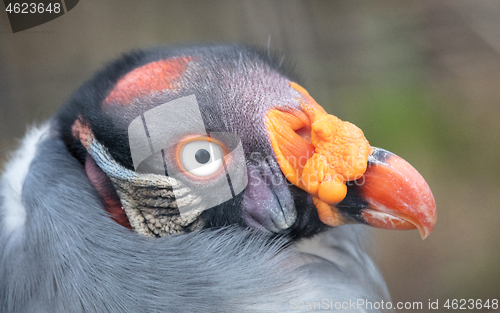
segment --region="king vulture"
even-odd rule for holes
[[[365,228],[355,223],[390,229],[418,229],[423,239],[432,231],[436,218],[435,203],[430,189],[418,172],[401,158],[385,150],[371,147],[360,129],[327,113],[274,57],[258,48],[240,45],[214,45],[177,48],[156,48],[134,51],[109,64],[75,92],[56,115],[42,126],[30,131],[5,168],[0,187],[0,312],[294,312],[301,309],[341,309],[345,312],[376,312],[390,309],[379,304],[390,299],[383,279],[364,249]]]

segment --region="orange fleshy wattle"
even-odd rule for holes
[[[336,117],[327,113],[302,87],[293,82],[289,85],[300,93],[301,97],[297,98],[301,106],[301,110],[271,110],[267,113],[266,120],[267,129],[270,135],[271,143],[281,169],[284,174],[291,183],[313,195],[316,207],[321,209],[322,216],[321,220],[330,225],[339,223],[339,218],[333,210],[327,210],[330,204],[338,203],[345,198],[347,191],[345,182],[360,178],[365,173],[367,166],[367,160],[372,150],[362,131],[354,125],[348,122],[342,121]]]

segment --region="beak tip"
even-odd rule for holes
[[[406,161],[392,153],[379,148],[374,148],[374,152],[369,159],[369,167],[364,176],[364,184],[359,187],[361,191],[360,195],[368,202],[368,209],[370,213],[365,214],[365,220],[369,225],[381,228],[399,230],[418,229],[422,239],[427,238],[433,230],[437,217],[435,201],[430,188],[422,176]]]
[[[418,229],[421,237],[422,239],[423,240],[424,240],[429,236],[432,231],[433,230],[428,230],[427,228],[423,227],[419,227]]]
[[[420,234],[423,240],[427,238],[431,233],[434,229],[437,219],[437,213],[435,200],[429,187],[427,185],[427,191],[429,194],[429,200],[426,204],[422,210],[426,217],[421,223],[418,227]]]
[[[431,216],[428,221],[427,225],[422,225],[417,226],[418,229],[422,238],[422,240],[424,240],[430,235],[433,230],[437,219],[436,212],[436,208],[435,205],[432,209],[431,207]]]

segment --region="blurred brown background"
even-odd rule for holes
[[[130,49],[148,46],[191,42],[230,41],[254,43],[284,52],[286,58],[294,60],[310,94],[331,113],[360,127],[372,145],[382,147],[404,157],[421,172],[433,190],[438,208],[438,223],[430,237],[422,242],[417,232],[395,232],[376,230],[374,240],[378,245],[375,257],[386,279],[394,301],[423,301],[425,310],[428,300],[440,299],[440,308],[446,299],[483,299],[500,298],[500,37],[500,0],[326,1],[123,1],[82,0],[72,11],[57,19],[32,29],[12,35],[5,11],[0,13],[0,164],[29,125],[40,122],[51,116],[72,91],[107,61]]]

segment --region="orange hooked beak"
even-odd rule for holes
[[[320,220],[331,227],[354,222],[361,222],[378,228],[404,230],[417,228],[424,240],[430,233],[436,221],[436,206],[431,190],[420,174],[408,163],[401,158],[385,150],[371,147],[360,129],[354,125],[329,114],[300,86],[294,83],[289,84],[300,94],[297,99],[301,105],[301,110],[272,109],[266,114],[266,124],[272,146],[281,169],[285,176],[291,183],[312,195]]]

